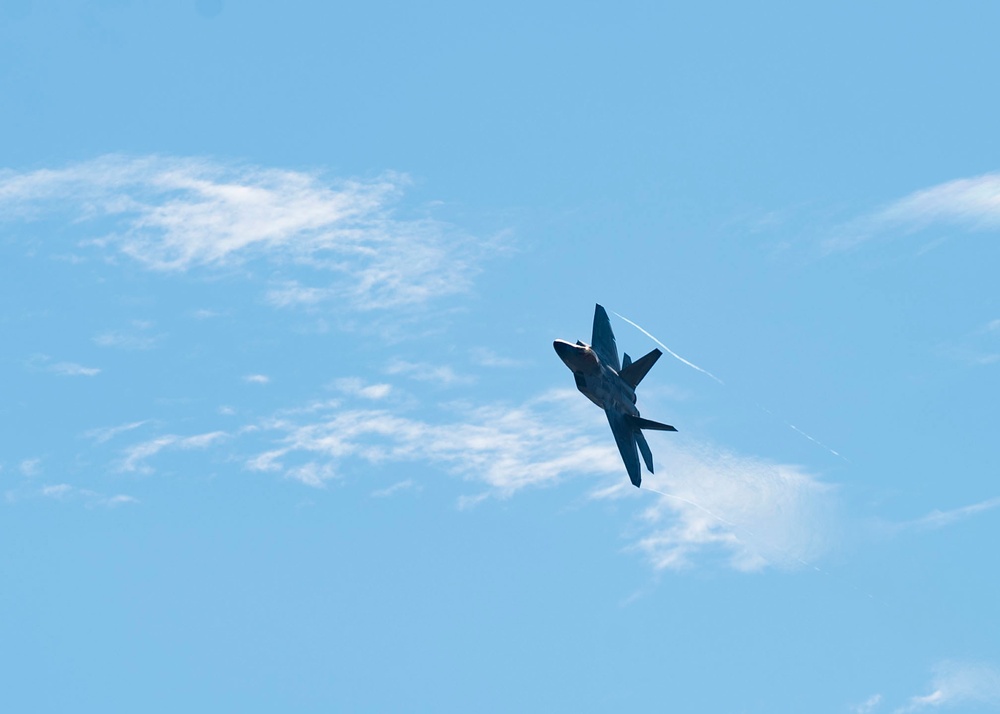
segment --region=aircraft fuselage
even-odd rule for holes
[[[562,340],[555,340],[553,346],[559,357],[573,373],[579,390],[596,405],[605,410],[612,409],[620,413],[639,417],[639,411],[635,405],[636,399],[635,391],[625,382],[613,368],[603,363],[597,354],[590,346],[580,342],[575,344]]]

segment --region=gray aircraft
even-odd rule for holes
[[[662,354],[657,348],[633,363],[626,353],[620,365],[616,342],[607,313],[601,305],[596,304],[591,345],[578,341],[574,344],[561,340],[555,340],[553,345],[558,355],[574,375],[578,389],[594,403],[605,411],[619,450],[632,483],[638,488],[641,482],[640,453],[649,472],[653,473],[652,454],[641,430],[677,431],[672,426],[641,418],[635,405],[636,401],[635,389]]]

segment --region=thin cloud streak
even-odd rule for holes
[[[837,539],[838,510],[835,486],[823,483],[800,467],[735,454],[713,445],[690,440],[653,445],[662,458],[658,476],[646,476],[643,489],[637,491],[628,484],[619,456],[600,416],[580,411],[576,392],[556,389],[519,405],[455,406],[449,420],[436,423],[384,409],[346,408],[334,402],[279,416],[260,424],[259,433],[277,435],[277,444],[248,458],[244,463],[249,470],[274,473],[319,488],[330,479],[366,472],[370,465],[423,462],[437,466],[485,490],[460,498],[459,506],[471,506],[487,498],[509,498],[524,490],[587,478],[600,480],[589,495],[592,500],[629,500],[641,504],[633,549],[658,570],[692,568],[707,555],[722,554],[728,567],[750,572],[768,567],[797,568],[823,555]],[[663,491],[668,497],[654,495],[651,490]]]
[[[403,491],[414,489],[415,485],[412,479],[407,479],[393,484],[385,488],[374,491],[370,494],[374,498],[387,498]]]
[[[134,445],[125,449],[123,458],[119,465],[119,471],[126,472],[152,473],[153,469],[145,462],[166,449],[203,449],[229,436],[228,432],[220,431],[214,431],[207,433],[186,437],[168,434]]]
[[[403,375],[418,381],[437,383],[446,386],[470,384],[476,381],[474,377],[457,373],[451,366],[445,365],[422,363],[415,363],[399,359],[394,359],[386,366],[385,373],[392,375]]]
[[[895,710],[895,714],[906,714],[934,708],[976,705],[985,705],[993,707],[1000,707],[1000,668],[990,663],[972,662],[944,661],[935,667],[930,686],[931,692],[926,695],[912,697],[906,705]]]
[[[101,369],[82,366],[76,363],[68,362],[62,362],[51,365],[48,370],[60,376],[81,376],[92,377],[100,374]]]
[[[851,707],[852,714],[870,714],[880,707],[879,706],[882,702],[882,694],[874,694],[862,703]]]
[[[460,409],[458,422],[434,423],[399,415],[384,409],[339,409],[335,403],[331,411],[320,410],[312,415],[312,422],[301,424],[283,417],[263,424],[262,429],[283,433],[279,447],[254,456],[246,462],[251,470],[282,472],[296,479],[296,469],[326,461],[337,471],[347,470],[346,462],[359,459],[369,463],[422,461],[440,465],[464,479],[486,485],[489,495],[505,499],[525,488],[551,484],[574,475],[608,473],[617,457],[605,445],[595,445],[584,435],[548,416],[558,411],[569,393],[551,392],[520,406],[493,406]]]
[[[958,179],[917,191],[847,225],[823,245],[825,252],[830,253],[853,248],[891,230],[919,231],[935,225],[956,226],[965,230],[980,231],[1000,229],[1000,173],[988,173],[977,177]]]
[[[158,272],[181,272],[199,268],[224,268],[262,257],[276,264],[305,264],[327,275],[326,285],[306,286],[294,281],[273,287],[266,298],[274,306],[306,306],[334,300],[346,301],[357,310],[375,310],[423,304],[432,299],[468,291],[482,261],[495,250],[491,242],[470,238],[446,223],[428,218],[398,219],[391,211],[409,180],[401,174],[387,173],[373,179],[333,180],[318,173],[266,168],[194,158],[111,155],[61,168],[26,172],[0,171],[0,208],[6,219],[28,221],[61,214],[78,223],[100,222],[99,235],[84,244],[117,251]],[[125,336],[109,332],[100,343],[124,347]]]
[[[93,440],[100,445],[114,438],[120,434],[131,431],[149,423],[149,419],[128,423],[113,427],[107,427],[92,429],[83,433],[84,437]]]
[[[118,494],[110,496],[87,489],[75,487],[69,484],[63,483],[45,486],[39,491],[39,495],[45,498],[61,501],[82,501],[87,508],[101,507],[108,508],[115,508],[120,506],[139,503],[138,499],[126,494]]]
[[[932,530],[946,527],[960,521],[965,520],[981,513],[1000,507],[1000,496],[977,503],[945,511],[935,509],[924,516],[917,519],[894,525],[893,528],[897,530],[915,529],[920,530]]]
[[[343,378],[335,381],[334,386],[343,393],[353,396],[357,396],[372,400],[380,400],[389,396],[392,391],[392,386],[386,383],[368,384],[359,378]]]
[[[27,360],[26,365],[29,369],[36,370],[43,370],[61,376],[69,377],[82,376],[91,377],[96,376],[102,372],[100,368],[87,367],[74,362],[64,361],[65,362],[52,363],[49,356],[42,354],[36,354]]]
[[[770,566],[791,570],[809,565],[827,552],[838,538],[839,513],[835,486],[820,481],[800,467],[730,452],[711,444],[695,442],[679,443],[675,440],[654,446],[657,458],[657,475],[645,475],[643,488],[657,494],[641,516],[649,531],[634,546],[656,570],[690,568],[697,558],[711,552],[724,554],[730,567],[743,572],[757,571]],[[620,498],[631,492],[623,486],[592,496],[596,498]]]
[[[152,335],[147,332],[152,324],[141,321],[134,321],[132,326],[136,329],[131,331],[119,330],[106,331],[97,335],[93,339],[94,343],[101,347],[121,349],[131,351],[144,351],[153,349],[159,344],[163,337],[162,335]]]

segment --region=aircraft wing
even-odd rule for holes
[[[612,409],[606,409],[606,414],[617,445],[631,481],[636,487],[640,487],[641,479],[640,464],[636,441],[631,424],[627,420],[625,415]]]
[[[621,370],[615,337],[606,310],[598,303],[595,308],[591,346],[603,363],[611,367],[617,372]]]

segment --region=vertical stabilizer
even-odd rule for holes
[[[629,364],[623,366],[620,372],[620,377],[634,389],[639,384],[662,354],[659,349],[655,349],[633,363],[629,360]]]

